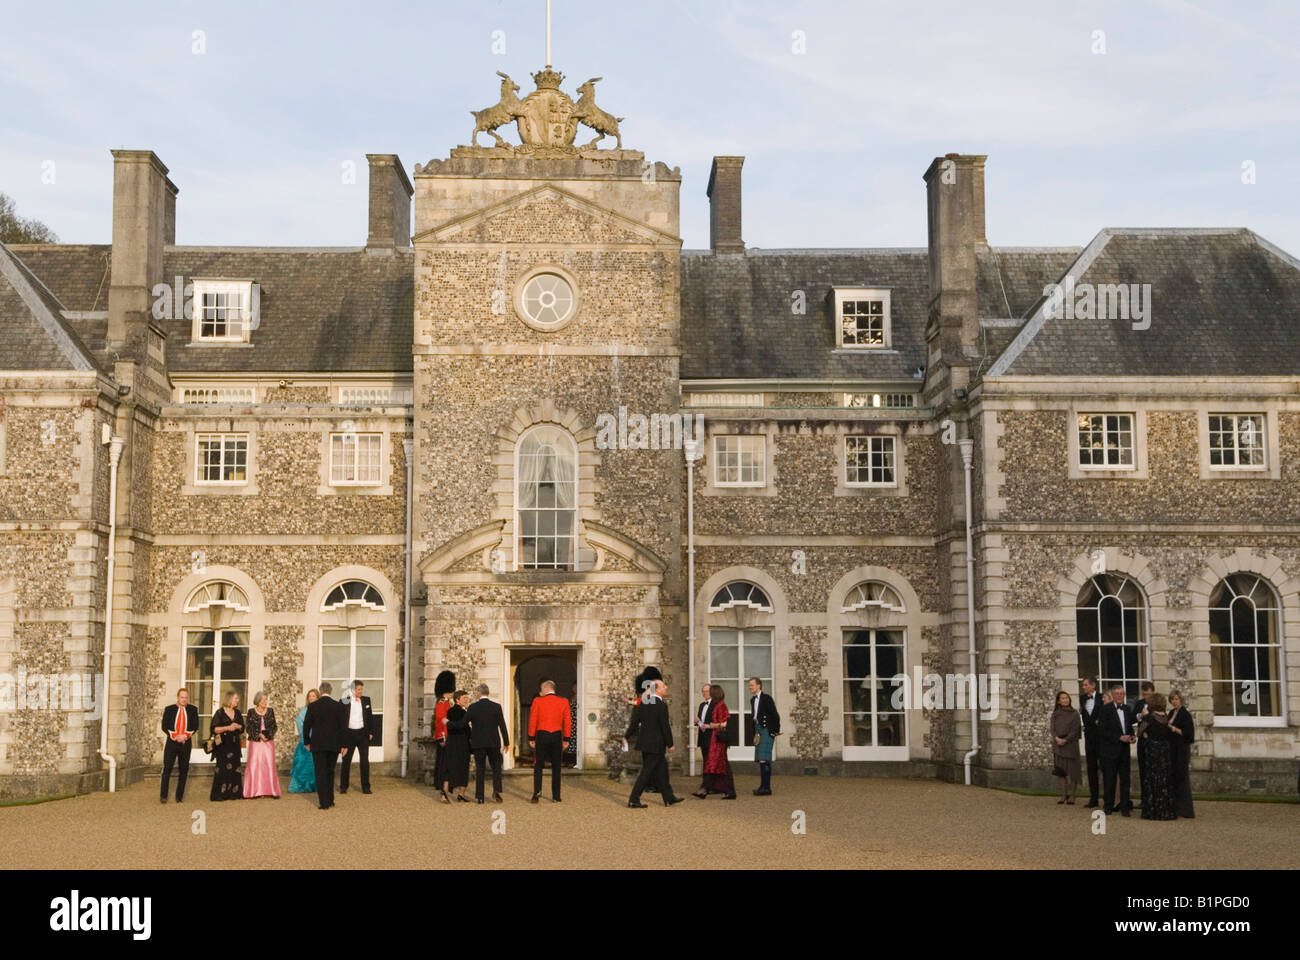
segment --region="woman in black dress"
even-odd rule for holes
[[[220,742],[213,748],[214,776],[210,797],[211,802],[242,798],[243,792],[241,757],[241,744],[244,722],[244,717],[238,708],[239,696],[232,690],[225,694],[222,707],[215,712],[212,719],[211,730],[214,737],[220,734]]]
[[[1164,696],[1154,692],[1147,697],[1148,713],[1138,728],[1139,736],[1145,745],[1145,770],[1142,783],[1141,819],[1176,820],[1174,800],[1173,740],[1179,736],[1171,730],[1165,711],[1166,705]]]
[[[448,725],[445,748],[447,785],[456,791],[456,800],[460,802],[469,802],[465,794],[469,779],[470,753],[468,729],[458,730],[453,729]],[[447,719],[453,721],[462,720],[466,714],[466,708],[468,704],[468,692],[459,690],[454,693],[454,704],[447,712]]]
[[[1181,693],[1176,690],[1170,692],[1168,719],[1175,738],[1171,741],[1175,810],[1178,817],[1195,818],[1190,782],[1190,764],[1191,746],[1194,741],[1194,724],[1192,716],[1185,706]]]

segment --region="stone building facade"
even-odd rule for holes
[[[551,676],[577,701],[576,766],[618,772],[634,676],[648,663],[662,668],[682,741],[700,683],[716,681],[743,715],[745,677],[759,675],[783,714],[777,772],[936,777],[1027,787],[1048,782],[1047,717],[1056,689],[1077,693],[1080,677],[1182,689],[1199,724],[1193,771],[1200,789],[1233,792],[1292,790],[1300,725],[1300,341],[1300,263],[1247,230],[1105,230],[1086,247],[1005,248],[986,243],[983,156],[937,157],[926,172],[928,248],[755,250],[742,242],[741,157],[717,157],[706,191],[712,214],[709,250],[681,250],[678,171],[632,150],[576,148],[560,123],[545,143],[459,148],[408,173],[395,155],[370,154],[370,216],[363,248],[188,247],[175,244],[176,185],[151,151],[115,151],[112,244],[0,246],[0,795],[46,796],[98,789],[152,772],[161,756],[160,711],[182,684],[209,717],[222,691],[267,692],[281,719],[280,756],[286,763],[297,738],[289,720],[317,681],[364,679],[380,720],[372,761],[418,775],[439,671],[452,668],[462,688],[485,681],[505,706],[520,762],[529,761],[523,729],[537,678]],[[542,71],[536,94],[566,117],[557,75]],[[731,755],[745,769],[751,723],[737,716]],[[1052,289],[1094,292],[1063,316]],[[967,575],[967,479],[973,571]]]

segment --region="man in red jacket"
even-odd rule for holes
[[[552,800],[557,803],[561,801],[561,772],[563,752],[567,749],[572,733],[572,722],[568,700],[555,694],[556,687],[554,681],[546,680],[541,684],[539,696],[532,701],[529,719],[528,739],[530,747],[534,748],[534,792],[530,802],[538,804],[541,791],[544,764],[549,759],[552,769]]]

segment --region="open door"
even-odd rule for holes
[[[579,748],[578,740],[580,725],[578,721],[579,702],[577,650],[545,650],[515,649],[510,652],[513,689],[513,705],[511,720],[511,736],[516,764],[522,767],[532,767],[535,756],[526,739],[532,701],[539,695],[541,682],[549,679],[555,682],[557,694],[569,700],[573,719],[573,735],[564,756],[564,766],[576,766]]]

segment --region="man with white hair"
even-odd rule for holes
[[[639,706],[634,712],[624,739],[637,739],[637,748],[642,754],[643,764],[628,801],[629,808],[646,808],[639,800],[647,785],[653,782],[668,807],[683,800],[675,796],[670,785],[666,755],[674,750],[672,732],[665,698],[667,691],[666,684],[660,679],[654,681],[654,693],[646,691]]]

